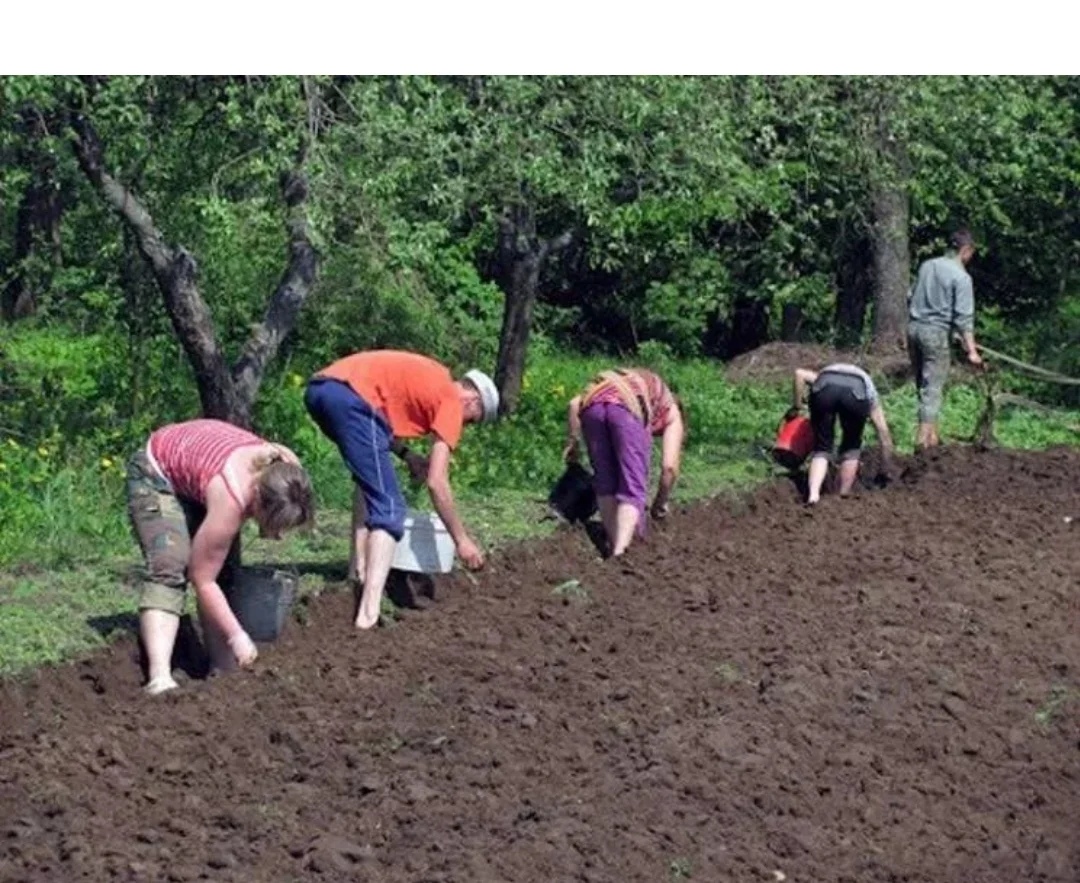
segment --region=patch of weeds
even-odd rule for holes
[[[318,597],[327,586],[327,579],[323,576],[313,573],[303,573],[298,576],[297,587],[297,596],[302,599]]]
[[[396,732],[389,732],[377,746],[378,753],[393,754],[405,746],[405,742]]]
[[[1052,686],[1044,702],[1036,711],[1034,715],[1035,720],[1041,730],[1046,731],[1050,729],[1067,704],[1080,698],[1080,691],[1061,684]]]
[[[562,598],[567,601],[574,600],[582,602],[586,602],[590,600],[591,596],[589,589],[582,584],[579,579],[570,579],[558,585],[552,590],[552,594]]]
[[[422,705],[429,706],[440,704],[441,700],[438,696],[431,681],[424,681],[424,682],[412,685],[406,688],[405,694],[410,698]]]
[[[284,818],[284,814],[280,808],[274,804],[261,803],[257,807],[259,814],[265,818],[274,819],[276,820]]]
[[[735,662],[726,661],[715,666],[714,673],[723,683],[730,686],[741,682],[743,679],[741,671]]]
[[[307,627],[310,623],[310,611],[306,598],[303,598],[293,605],[292,615],[295,622],[302,627]]]
[[[741,518],[747,515],[751,510],[751,505],[744,494],[733,494],[728,498],[727,503],[728,513],[734,518]]]
[[[737,685],[742,684],[755,688],[759,686],[759,681],[747,676],[742,670],[737,663],[729,660],[715,665],[713,669],[713,673],[724,686],[733,687]]]
[[[611,731],[617,736],[622,739],[626,739],[633,735],[634,729],[633,723],[616,715],[605,713],[601,713],[600,718]]]
[[[397,624],[400,618],[400,609],[388,596],[384,594],[380,603],[380,618],[383,624],[390,625]]]
[[[692,878],[693,872],[692,862],[687,857],[679,857],[674,859],[669,863],[668,870],[668,876],[670,883],[677,883],[677,881],[688,880]]]

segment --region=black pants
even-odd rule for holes
[[[834,447],[835,423],[839,419],[842,433],[839,454],[841,460],[855,459],[859,457],[865,425],[871,410],[871,405],[865,383],[862,378],[852,374],[822,372],[812,386],[809,399],[810,418],[814,434],[814,453],[831,455]]]

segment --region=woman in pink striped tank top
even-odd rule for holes
[[[199,611],[214,665],[220,668],[251,665],[257,655],[257,649],[232,612],[217,580],[228,563],[230,552],[245,520],[252,517],[258,523],[261,535],[277,539],[285,530],[308,523],[312,519],[313,497],[310,480],[292,451],[223,421],[201,419],[165,426],[152,433],[146,446],[129,461],[127,487],[130,518],[146,560],[147,574],[140,600],[140,631],[148,659],[147,693],[156,694],[177,687],[171,673],[171,658],[183,609],[187,580],[194,585]]]

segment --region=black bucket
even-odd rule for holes
[[[229,588],[223,588],[226,598],[237,619],[254,642],[272,642],[280,636],[296,595],[297,577],[285,571],[262,567],[246,567],[238,569]]]
[[[548,501],[549,506],[556,515],[569,522],[586,521],[598,510],[592,480],[592,474],[578,463],[570,463],[549,494]]]

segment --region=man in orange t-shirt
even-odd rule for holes
[[[364,587],[356,609],[355,626],[368,629],[377,623],[382,596],[397,541],[403,536],[406,508],[390,458],[391,451],[403,457],[413,477],[424,477],[435,508],[454,540],[457,553],[469,568],[479,568],[485,563],[482,552],[468,534],[455,508],[448,477],[450,453],[459,443],[464,422],[493,421],[498,415],[499,395],[489,376],[475,369],[456,382],[446,367],[422,354],[385,350],[358,353],[342,358],[316,374],[308,383],[304,404],[323,432],[337,445],[356,483],[353,510],[353,540],[348,577]],[[435,436],[429,460],[407,449],[400,440],[430,435]]]

